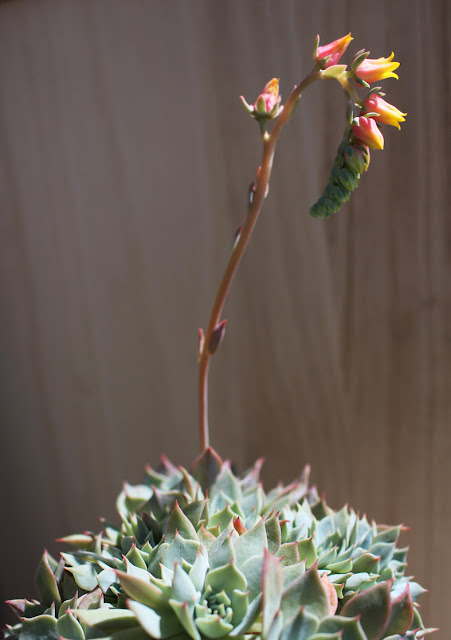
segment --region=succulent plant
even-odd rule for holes
[[[117,501],[120,524],[105,523],[100,534],[87,532],[60,539],[72,548],[57,561],[45,552],[38,567],[36,579],[40,600],[9,600],[21,622],[5,630],[5,638],[20,640],[146,640],[218,640],[227,638],[241,640],[419,640],[434,629],[424,629],[417,602],[424,589],[405,574],[407,549],[396,546],[402,527],[377,526],[345,506],[336,512],[308,485],[309,467],[305,468],[300,478],[288,486],[279,486],[265,494],[259,479],[261,459],[241,478],[209,445],[207,386],[209,364],[224,336],[226,321],[221,316],[227,293],[267,194],[276,143],[306,87],[318,80],[337,80],[348,96],[348,125],[326,190],[310,212],[315,216],[330,216],[347,200],[369,162],[369,149],[384,148],[379,122],[398,126],[405,114],[383,100],[374,88],[364,102],[355,89],[391,75],[400,64],[387,57],[369,61],[364,50],[357,53],[349,71],[337,63],[352,39],[350,34],[319,48],[319,35],[314,43],[314,70],[295,87],[282,108],[278,79],[268,82],[252,108],[243,98],[244,105],[259,124],[263,143],[262,162],[248,192],[248,216],[237,234],[205,331],[199,329],[199,423],[202,454],[188,472],[162,457],[159,471],[148,468],[142,485],[125,485]]]
[[[419,639],[430,630],[424,629],[416,601],[424,590],[405,575],[406,549],[396,547],[401,527],[380,527],[346,507],[334,512],[308,483],[308,466],[297,481],[265,493],[259,479],[261,459],[241,478],[209,447],[188,471],[173,465],[163,456],[158,472],[148,467],[143,484],[137,486],[125,485],[117,501],[120,525],[104,522],[103,532],[69,536],[60,540],[73,548],[70,553],[62,553],[59,563],[44,552],[36,576],[40,600],[9,600],[22,622],[5,630],[5,638],[25,640],[52,639],[82,640],[92,638],[115,640],[167,639],[186,640],[256,637],[265,640],[386,640]]]

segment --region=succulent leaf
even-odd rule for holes
[[[23,599],[7,601],[21,621],[3,633],[9,640],[91,640],[144,640],[150,636],[158,640],[218,640],[227,638],[265,640],[418,640],[433,630],[424,628],[416,602],[425,590],[405,575],[407,549],[396,547],[401,527],[379,527],[345,506],[335,513],[308,485],[308,467],[298,481],[265,493],[259,481],[261,459],[242,478],[211,449],[207,449],[188,472],[163,457],[158,471],[148,467],[143,485],[125,485],[118,499],[119,524],[104,522],[103,533],[68,536],[60,540],[71,547],[71,553],[62,553],[59,562],[45,552],[39,565],[36,580],[41,602]],[[353,176],[351,169],[347,166],[346,180]],[[339,179],[341,166],[333,179]]]

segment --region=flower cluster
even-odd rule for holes
[[[351,192],[355,189],[362,173],[368,168],[370,157],[370,149],[384,149],[384,138],[380,128],[381,123],[400,128],[400,123],[405,120],[405,114],[384,99],[379,87],[371,88],[369,83],[377,82],[390,77],[399,78],[394,72],[399,66],[399,62],[393,62],[393,52],[388,58],[368,59],[369,52],[362,50],[355,55],[349,71],[342,71],[342,64],[336,76],[349,98],[348,118],[349,122],[338,150],[329,181],[322,195],[309,211],[313,217],[328,217],[339,210],[342,204],[348,200]],[[319,47],[319,35],[315,40],[313,58],[326,77],[334,77],[334,68],[338,68],[337,64],[352,39],[350,34],[323,46]],[[356,92],[356,87],[367,87],[369,91],[364,99],[360,99]]]

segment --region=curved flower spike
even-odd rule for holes
[[[372,93],[370,97],[365,100],[363,104],[364,108],[367,112],[374,112],[380,115],[371,116],[373,119],[384,124],[392,125],[400,129],[400,122],[404,122],[407,114],[402,112],[393,105],[384,100],[380,95]]]
[[[352,131],[355,139],[360,141],[367,145],[371,149],[384,149],[384,139],[382,134],[373,118],[368,118],[364,116],[361,116],[356,119],[357,123],[352,125]]]
[[[350,32],[349,34],[326,45],[320,47],[316,45],[319,41],[319,36],[317,36],[314,49],[313,58],[316,62],[319,62],[325,58],[329,58],[325,64],[324,68],[327,68],[336,64],[346,50],[352,38]]]
[[[396,62],[392,62],[394,55],[393,51],[391,55],[387,58],[371,59],[367,58],[362,61],[355,70],[355,73],[358,78],[368,83],[370,83],[392,77],[398,79],[398,75],[392,72],[400,66],[400,63]]]

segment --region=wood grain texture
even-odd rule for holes
[[[55,551],[54,538],[75,531],[98,528],[98,515],[112,516],[121,481],[139,482],[146,462],[156,463],[161,450],[179,464],[188,464],[197,452],[195,339],[197,328],[205,323],[233,236],[245,213],[246,190],[259,162],[259,137],[236,99],[243,92],[251,101],[270,77],[280,77],[283,96],[310,70],[312,39],[319,32],[324,43],[352,30],[356,48],[367,47],[375,58],[394,51],[401,64],[399,82],[386,81],[387,98],[409,114],[402,131],[386,131],[386,150],[372,154],[371,166],[349,204],[329,222],[309,219],[308,208],[324,186],[343,127],[343,98],[335,86],[315,86],[306,94],[279,145],[269,197],[225,310],[229,322],[225,342],[211,367],[212,444],[241,467],[266,454],[266,482],[288,481],[310,461],[314,481],[335,508],[346,502],[377,520],[412,526],[403,541],[411,547],[409,569],[430,590],[422,607],[426,621],[443,629],[434,637],[447,639],[450,561],[451,489],[451,221],[449,207],[450,4],[445,0],[406,0],[371,2],[365,0],[271,1],[20,0],[0,4],[0,268],[2,377],[0,439],[2,503],[0,599],[33,594],[32,577],[43,546]]]

